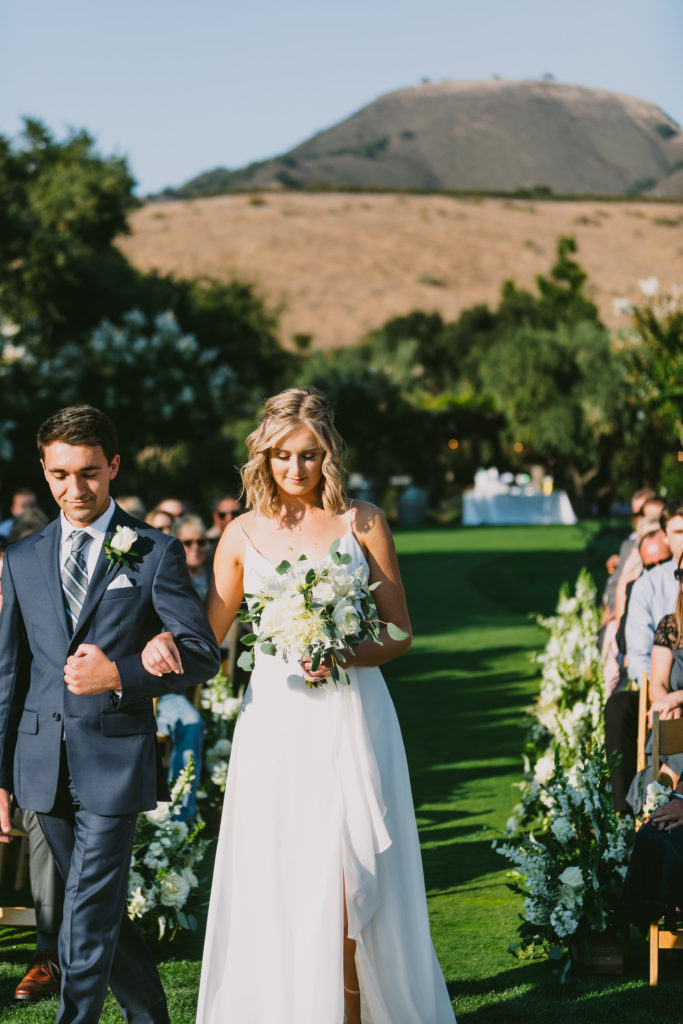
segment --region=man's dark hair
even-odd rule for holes
[[[663,508],[660,519],[661,528],[665,530],[670,520],[677,516],[683,516],[683,498],[677,498],[668,502]]]
[[[55,441],[75,446],[101,447],[109,464],[118,452],[118,440],[114,426],[107,416],[99,410],[89,405],[79,405],[63,408],[41,424],[37,434],[37,443],[40,456],[44,458],[44,448]]]

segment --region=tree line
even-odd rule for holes
[[[654,296],[632,311],[630,331],[610,336],[589,296],[573,237],[559,238],[555,262],[529,292],[506,281],[495,309],[479,304],[448,323],[436,312],[420,311],[391,320],[351,348],[331,352],[287,351],[279,344],[277,316],[251,284],[242,281],[184,280],[136,270],[114,245],[136,203],[133,179],[123,158],[100,156],[89,133],[75,130],[59,141],[40,122],[28,119],[18,140],[0,137],[0,487],[4,505],[14,485],[38,482],[33,438],[39,422],[61,405],[87,400],[106,410],[117,424],[126,457],[121,486],[154,499],[172,490],[205,502],[211,493],[235,487],[245,437],[265,396],[289,384],[312,383],[325,389],[335,404],[339,426],[349,445],[349,468],[370,480],[378,499],[387,498],[393,477],[408,475],[428,491],[432,508],[447,516],[481,464],[518,472],[541,464],[585,511],[625,496],[645,481],[674,493],[683,439],[681,416],[683,306],[671,297]]]

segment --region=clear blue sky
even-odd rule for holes
[[[141,195],[180,183],[202,171],[218,166],[236,167],[286,150],[315,132],[335,123],[385,92],[420,83],[421,79],[537,78],[551,72],[558,80],[626,93],[656,103],[683,124],[683,0],[369,0],[184,0],[0,0],[0,133],[13,136],[20,130],[22,114],[38,116],[61,138],[68,126],[85,127],[96,137],[101,152],[127,156]]]

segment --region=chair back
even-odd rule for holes
[[[683,753],[683,718],[660,720],[659,712],[655,711],[653,715],[652,742],[652,781],[656,781],[659,775],[660,767],[660,757],[674,754]]]

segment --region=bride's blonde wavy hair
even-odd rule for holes
[[[259,425],[247,438],[248,460],[240,471],[247,504],[260,514],[273,519],[279,512],[278,491],[270,469],[270,451],[289,434],[302,427],[308,428],[316,438],[323,453],[321,496],[323,507],[329,515],[337,514],[346,507],[346,498],[342,484],[342,464],[345,447],[343,439],[334,425],[333,412],[325,395],[315,387],[300,387],[286,389],[266,401]]]

